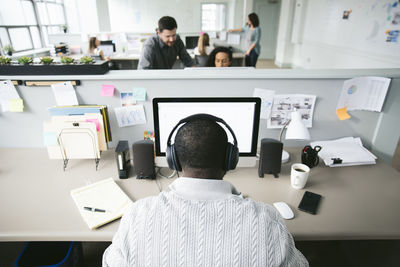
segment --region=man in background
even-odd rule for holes
[[[187,52],[185,46],[180,38],[176,33],[177,29],[177,24],[175,19],[169,16],[165,16],[159,19],[158,24],[157,34],[146,40],[143,46],[138,65],[138,69],[171,69],[176,61],[177,55],[186,67],[191,67],[194,65],[194,61]]]
[[[174,144],[174,165],[182,168],[182,177],[175,180],[170,186],[171,192],[162,191],[159,195],[138,200],[132,206],[130,211],[123,216],[121,223],[112,243],[105,251],[103,257],[103,266],[253,266],[308,266],[307,260],[295,247],[293,239],[280,215],[270,205],[255,201],[249,198],[244,199],[232,184],[223,180],[226,171],[236,166],[232,158],[238,159],[238,154],[232,155],[229,151],[236,151],[229,142],[225,130],[216,122],[218,118],[202,114],[186,118],[184,125],[180,127],[176,135]]]

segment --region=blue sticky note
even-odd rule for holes
[[[58,144],[57,135],[57,133],[55,132],[45,132],[43,137],[45,147],[46,146],[54,146]]]
[[[133,99],[136,101],[146,101],[146,88],[134,88],[133,91]]]

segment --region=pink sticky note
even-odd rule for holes
[[[109,85],[103,84],[101,90],[101,96],[112,96],[114,95],[114,91],[115,87],[113,85]]]
[[[96,124],[96,129],[98,133],[100,131],[100,127],[98,119],[86,119],[86,122],[92,122]]]

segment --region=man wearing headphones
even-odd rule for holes
[[[172,131],[168,139],[167,160],[171,168],[182,171],[183,177],[176,179],[170,186],[171,191],[136,201],[129,212],[123,216],[120,226],[113,239],[113,243],[107,248],[103,256],[103,266],[273,266],[308,266],[308,262],[295,247],[293,239],[279,214],[270,205],[256,202],[248,198],[244,199],[231,183],[223,180],[226,171],[235,169],[239,155],[236,138],[231,128],[222,119],[206,114],[197,114],[181,120]],[[220,124],[224,125],[233,137],[235,143],[228,142],[227,134]],[[171,144],[172,135],[179,126],[174,144]]]

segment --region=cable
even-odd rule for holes
[[[156,176],[156,178],[155,181],[159,190],[159,192],[162,192],[162,188],[161,185],[160,185],[158,180]]]

